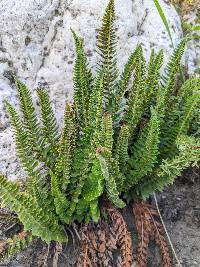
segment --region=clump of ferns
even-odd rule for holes
[[[60,134],[56,118],[47,91],[41,88],[36,89],[40,108],[40,121],[37,115],[30,92],[22,82],[16,79],[16,85],[20,107],[20,115],[10,103],[5,102],[14,133],[17,154],[28,177],[24,191],[20,190],[18,183],[9,181],[1,174],[0,179],[0,193],[5,205],[16,212],[26,231],[31,231],[33,236],[37,236],[47,242],[53,241],[66,242],[67,238],[64,228],[65,225],[70,225],[74,222],[81,222],[98,221],[101,215],[100,197],[108,199],[114,206],[121,209],[134,200],[147,199],[154,191],[162,191],[164,187],[173,182],[175,178],[181,174],[182,170],[193,164],[197,163],[200,159],[199,140],[188,134],[190,126],[197,113],[197,108],[200,102],[200,79],[191,77],[175,88],[177,76],[187,40],[183,39],[174,51],[168,64],[164,75],[160,76],[160,71],[163,61],[163,51],[156,52],[152,50],[148,64],[144,58],[142,45],[138,44],[125,65],[120,76],[117,69],[115,19],[114,1],[110,0],[103,17],[102,27],[98,30],[97,39],[97,48],[99,59],[96,75],[92,75],[84,49],[84,40],[71,31],[74,38],[76,53],[76,58],[74,66],[74,99],[72,104],[66,103],[62,132]]]

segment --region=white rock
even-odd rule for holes
[[[66,95],[71,95],[73,90],[72,79],[72,71],[74,56],[74,48],[70,28],[71,27],[80,35],[84,37],[85,41],[85,49],[90,60],[90,64],[94,69],[96,58],[94,54],[96,29],[100,26],[103,12],[108,0],[47,0],[5,0],[0,2],[0,14],[1,18],[0,23],[0,118],[2,127],[0,127],[0,172],[5,174],[12,178],[25,175],[21,171],[14,155],[14,147],[12,142],[11,133],[3,105],[3,100],[7,99],[16,105],[16,94],[11,77],[14,74],[28,85],[32,90],[39,85],[46,86],[49,90],[51,98],[56,110],[59,121],[62,116],[64,104],[66,100]],[[119,68],[124,64],[132,50],[135,48],[137,43],[141,42],[144,46],[146,56],[149,56],[152,46],[157,50],[162,48],[166,51],[166,59],[171,51],[171,44],[162,21],[152,1],[146,0],[125,0],[127,1],[116,0],[117,24],[117,33],[119,37],[118,52],[120,61]],[[162,6],[169,23],[172,30],[172,36],[175,44],[178,43],[182,35],[181,25],[180,20],[174,8],[160,0]]]

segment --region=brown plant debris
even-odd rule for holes
[[[168,244],[165,237],[165,232],[162,224],[159,220],[159,215],[157,211],[155,208],[148,204],[143,202],[138,202],[133,204],[133,211],[135,219],[137,231],[138,231],[138,244],[137,259],[138,267],[146,267],[147,265],[149,240],[154,239],[158,247],[159,247],[162,260],[162,266],[165,267],[172,267],[171,257],[169,252],[168,245]]]
[[[83,225],[80,230],[81,242],[81,249],[80,256],[78,260],[77,265],[79,267],[100,267],[98,266],[107,267],[112,267],[113,265],[113,258],[112,251],[115,247],[115,240],[112,235],[112,231],[110,231],[109,224],[105,221],[101,220],[96,224],[92,222],[86,225]]]
[[[108,205],[107,203],[106,212],[107,210],[109,216],[111,219],[113,226],[116,240],[116,244],[120,251],[121,258],[121,262],[119,264],[120,267],[131,267],[133,262],[132,253],[132,241],[130,232],[127,230],[127,226],[125,221],[122,215],[119,210],[114,207],[109,203]]]

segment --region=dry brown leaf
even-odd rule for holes
[[[135,218],[136,226],[138,233],[138,244],[137,261],[138,267],[146,267],[147,265],[148,253],[148,247],[150,238],[153,238],[156,242],[157,246],[159,247],[162,259],[162,266],[165,267],[172,267],[171,259],[168,247],[168,244],[165,238],[165,232],[163,226],[161,222],[159,222],[159,215],[157,211],[154,207],[146,203],[142,202],[137,203],[139,202],[133,204],[133,211]]]
[[[145,267],[147,266],[148,252],[148,248],[150,237],[152,232],[151,217],[146,211],[146,207],[144,206],[142,202],[140,203],[135,203],[133,206],[133,211],[135,219],[136,226],[138,234],[138,242],[137,259],[138,267]]]
[[[80,257],[77,264],[78,267],[90,267],[88,266],[97,267],[101,266],[104,267],[108,267],[112,266],[113,258],[112,251],[114,246],[112,242],[111,232],[107,222],[100,220],[97,224],[91,223],[87,224],[89,225],[84,225],[80,231],[81,232],[80,237],[81,235],[82,243]]]
[[[109,203],[107,203],[106,210],[108,213],[112,221],[114,228],[114,229],[116,236],[116,243],[120,251],[122,262],[121,260],[120,266],[123,267],[131,267],[133,259],[132,258],[132,241],[130,232],[127,230],[127,226],[125,222],[121,213],[114,207]]]

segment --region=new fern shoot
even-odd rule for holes
[[[33,236],[38,236],[47,242],[54,241],[67,242],[67,237],[63,227],[74,222],[88,222],[92,220],[97,222],[100,217],[101,197],[109,199],[117,208],[124,208],[130,200],[147,198],[154,192],[158,190],[162,191],[164,187],[173,182],[176,177],[180,175],[182,170],[200,161],[200,149],[193,149],[200,146],[200,141],[194,137],[189,135],[190,126],[197,114],[200,101],[200,79],[191,77],[184,83],[177,86],[176,82],[181,60],[187,40],[183,39],[174,51],[168,64],[164,76],[160,75],[160,71],[163,61],[163,51],[156,52],[152,50],[149,62],[144,59],[142,44],[139,44],[130,56],[120,76],[117,66],[114,0],[110,0],[103,16],[102,27],[98,30],[97,39],[98,63],[95,75],[92,74],[84,49],[84,40],[72,30],[75,45],[76,57],[73,74],[74,88],[73,104],[66,103],[64,114],[64,124],[60,133],[47,91],[38,87],[37,92],[40,108],[40,117],[36,112],[29,89],[20,81],[16,79],[16,86],[20,107],[19,113],[7,100],[5,104],[9,116],[15,139],[17,155],[27,175],[27,181],[23,190],[19,186],[17,182],[11,182],[2,174],[0,178],[0,195],[5,205],[16,212],[26,231],[31,231]]]

